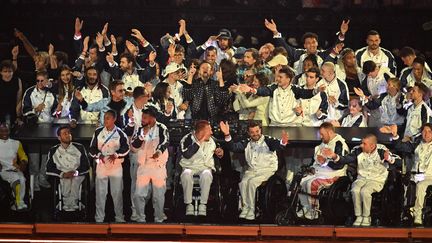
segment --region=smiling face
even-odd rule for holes
[[[251,139],[256,142],[257,141],[261,138],[262,134],[261,129],[259,126],[255,126],[253,127],[249,127],[248,129],[248,133]]]
[[[424,126],[423,130],[422,131],[422,137],[424,142],[428,143],[432,141],[432,129],[428,126]]]
[[[318,42],[316,38],[310,37],[309,37],[305,39],[304,43],[304,47],[307,51],[308,54],[315,54],[317,51],[318,46]]]

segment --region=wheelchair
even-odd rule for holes
[[[29,180],[28,172],[24,172],[24,175],[26,179],[26,191],[25,195],[24,200],[27,206],[27,208],[22,210],[16,210],[17,206],[15,200],[15,192],[13,188],[12,190],[10,183],[4,180],[0,177],[0,207],[3,208],[5,207],[11,210],[0,210],[3,212],[0,214],[0,218],[3,214],[7,214],[11,211],[22,212],[30,212],[32,209],[34,196],[33,192],[30,187],[31,185],[31,180]]]
[[[83,176],[85,177],[83,181],[79,187],[79,194],[77,208],[72,209],[68,209],[64,208],[64,201],[62,193],[62,188],[59,177],[50,176],[49,180],[52,186],[53,200],[54,209],[53,212],[53,217],[54,221],[66,220],[79,221],[87,221],[89,214],[89,201],[90,181],[90,177],[89,172]]]
[[[172,204],[173,214],[173,218],[177,221],[182,222],[186,220],[193,220],[193,217],[198,215],[198,207],[200,200],[200,193],[199,176],[194,174],[193,178],[192,203],[194,205],[194,216],[188,216],[185,215],[186,206],[184,202],[184,196],[180,178],[182,171],[180,164],[181,157],[181,153],[180,148],[177,148],[175,159],[175,171],[174,175],[173,196],[172,195],[173,200]],[[212,173],[213,179],[210,189],[209,194],[207,205],[207,214],[206,218],[216,222],[221,219],[224,209],[224,199],[222,194],[220,178],[221,167],[220,166],[219,159],[215,158],[215,165],[216,171]]]
[[[423,226],[428,227],[432,226],[432,186],[429,186],[427,189],[425,199],[422,216],[423,222]]]
[[[256,190],[255,197],[255,220],[261,223],[273,223],[277,213],[283,208],[284,204],[284,199],[286,199],[287,193],[287,188],[285,179],[278,175],[284,164],[284,160],[282,154],[278,151],[278,169],[268,180],[263,182]],[[238,191],[238,211],[241,211],[241,198],[240,191]],[[238,186],[236,190],[239,190]]]

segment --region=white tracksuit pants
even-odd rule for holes
[[[110,190],[113,201],[116,221],[124,221],[123,208],[123,171],[121,163],[115,160],[114,164],[110,163],[97,163],[95,183],[96,191],[96,207],[95,222],[103,222],[105,215],[105,208],[106,198],[108,191],[108,183],[110,183]]]
[[[359,217],[360,216],[366,217],[370,217],[371,206],[372,200],[372,193],[376,192],[380,192],[384,186],[384,182],[380,182],[366,179],[365,178],[361,178],[354,181],[352,185],[352,189],[351,189],[354,206],[355,216]]]
[[[164,212],[164,208],[166,187],[166,178],[167,174],[165,166],[154,168],[149,168],[143,165],[139,165],[137,171],[136,189],[134,196],[135,205],[138,218],[138,222],[146,222],[145,209],[146,203],[148,199],[152,196],[152,200],[154,209],[154,218],[155,222],[162,222],[165,216]]]
[[[78,177],[66,178],[61,178],[60,180],[61,190],[63,198],[63,201],[64,205],[69,206],[73,206],[77,205],[79,196],[79,188],[85,178],[85,176],[76,176]]]
[[[191,204],[192,202],[192,194],[194,181],[193,178],[194,175],[199,175],[199,183],[201,190],[201,195],[200,204],[207,204],[210,189],[213,178],[212,174],[211,169],[206,169],[195,173],[190,169],[184,169],[181,175],[181,183],[183,188],[184,198],[184,203],[187,204]]]
[[[415,218],[422,218],[422,210],[424,206],[425,198],[427,189],[431,184],[432,186],[432,178],[426,178],[425,180],[421,181],[416,184],[416,199],[415,204],[413,209]]]
[[[242,199],[243,208],[248,208],[252,210],[255,210],[255,198],[256,190],[263,182],[268,180],[275,172],[273,171],[268,171],[268,170],[260,172],[256,172],[251,170],[247,170],[244,175],[240,183],[239,182],[239,187]]]
[[[16,203],[20,204],[24,203],[24,199],[26,190],[26,183],[25,185],[26,180],[23,173],[20,171],[14,172],[16,171],[1,171],[0,173],[0,177],[11,185],[12,191],[13,189],[14,194],[16,193],[15,190],[17,184],[21,184],[20,185],[19,197],[14,199],[16,199]]]
[[[134,199],[136,187],[137,174],[138,164],[138,154],[131,151],[129,154],[130,164],[130,169],[131,183],[131,187],[130,196],[132,207],[131,205],[132,215],[137,215]]]

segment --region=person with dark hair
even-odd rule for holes
[[[125,222],[123,212],[123,171],[122,164],[126,155],[129,153],[129,145],[127,136],[120,128],[116,126],[117,115],[115,110],[108,110],[104,112],[103,120],[104,119],[103,126],[96,129],[91,141],[89,151],[90,156],[96,161],[96,176],[95,180],[96,196],[96,205],[95,222],[103,222],[105,217],[105,208],[106,198],[108,191],[108,182],[109,184],[110,192],[113,200],[115,216],[115,222]]]
[[[214,156],[221,158],[223,157],[223,150],[219,147],[217,145],[212,137],[212,128],[209,122],[204,120],[200,120],[195,122],[194,130],[182,138],[180,143],[182,156],[180,161],[180,165],[182,169],[181,177],[181,184],[183,188],[184,200],[186,207],[186,215],[194,215],[194,210],[198,211],[198,215],[203,216],[207,216],[207,207],[206,207],[210,189],[213,178],[212,173],[215,169]],[[201,190],[200,204],[196,210],[192,202],[192,191],[194,182],[193,177],[195,175],[199,175],[199,182]]]
[[[114,80],[122,80],[125,86],[125,88],[128,92],[132,92],[135,87],[140,86],[144,86],[145,83],[149,81],[154,77],[156,72],[155,64],[156,52],[151,52],[149,56],[149,63],[148,67],[137,69],[135,57],[130,53],[124,53],[120,55],[120,64],[116,63],[112,55],[108,55],[106,59],[110,67],[109,72]]]
[[[302,98],[312,98],[315,94],[314,90],[307,90],[291,84],[291,80],[293,79],[294,75],[293,71],[287,67],[282,67],[278,72],[276,78],[277,83],[255,89],[245,84],[240,85],[240,91],[242,92],[255,94],[259,96],[270,96],[269,109],[270,126],[300,126],[299,120],[293,109],[297,106],[297,99]]]
[[[84,100],[90,104],[95,103],[105,98],[109,98],[110,94],[109,93],[108,88],[101,84],[100,76],[96,68],[91,66],[85,70],[85,84],[80,87],[75,88],[82,96]],[[71,118],[70,125],[72,128],[76,127],[77,123],[90,124],[94,124],[98,123],[99,117],[99,111],[91,112],[87,111],[81,108],[79,101],[76,97],[73,97],[72,102],[70,108],[70,114]]]
[[[400,106],[398,109],[398,113],[406,117],[405,130],[403,136],[402,141],[414,141],[414,139],[420,135],[421,131],[420,129],[422,125],[431,122],[432,115],[432,111],[425,101],[429,98],[429,88],[422,83],[416,82],[412,88],[409,93],[409,99],[404,106]],[[391,126],[385,126],[380,129],[381,132],[387,133],[391,133]]]
[[[168,149],[169,137],[168,130],[165,125],[156,121],[156,117],[158,112],[154,107],[147,107],[142,112],[141,126],[138,130],[131,143],[131,150],[137,153],[137,159],[138,163],[136,185],[134,196],[134,204],[137,215],[136,222],[146,222],[145,208],[147,200],[152,196],[154,212],[154,222],[160,223],[167,219],[164,213],[164,207],[166,187],[166,180],[167,174],[166,165],[168,158]]]
[[[198,74],[195,79],[195,74],[197,71],[196,67],[192,65],[189,71],[187,82],[184,83],[183,90],[183,99],[189,102],[193,120],[202,120],[217,121],[218,116],[221,112],[220,110],[229,100],[230,96],[227,88],[224,83],[223,74],[220,69],[217,73],[217,81],[211,78],[212,74],[211,65],[207,62],[202,62],[199,66]]]
[[[365,104],[367,99],[374,97],[378,97],[387,91],[387,80],[396,77],[390,72],[386,66],[379,66],[373,61],[369,60],[364,62],[363,67],[363,73],[365,77],[362,81],[360,88],[354,88],[354,92],[360,97],[363,104]],[[369,115],[367,123],[369,127],[381,127],[381,113],[377,106],[374,110],[369,108],[373,108],[368,105],[366,111]]]
[[[171,90],[169,84],[164,82],[160,82],[162,83],[158,83],[153,91],[151,100],[149,102],[151,103],[161,112],[167,117],[167,119],[173,120],[177,118],[176,104],[173,98],[171,98]]]
[[[397,155],[391,153],[386,146],[377,143],[377,137],[371,133],[362,138],[361,145],[353,148],[350,153],[343,156],[337,154],[329,148],[322,148],[321,152],[324,157],[331,160],[328,164],[329,168],[337,169],[353,163],[357,165],[357,179],[353,182],[351,191],[354,204],[354,210],[356,218],[352,226],[371,226],[371,219],[370,215],[372,199],[372,193],[376,192],[380,192],[383,188],[388,176],[388,171],[386,163],[393,164],[400,159]]]
[[[432,123],[424,123],[421,129],[421,138],[419,137],[413,141],[408,141],[404,142],[399,139],[397,126],[392,126],[391,132],[393,136],[393,140],[395,143],[395,150],[399,152],[408,153],[414,153],[414,163],[410,170],[407,167],[408,172],[406,176],[410,179],[410,183],[409,187],[414,185],[415,197],[415,202],[414,206],[410,212],[414,218],[414,225],[422,225],[423,223],[422,216],[427,188],[432,185],[432,165],[431,167],[432,154],[430,149],[432,142]],[[406,196],[413,200],[412,195],[407,192]]]
[[[344,48],[341,52],[339,57],[335,68],[336,76],[339,80],[344,81],[347,85],[350,96],[355,95],[354,88],[361,88],[361,81],[364,80],[362,69],[357,65],[354,50],[348,48]]]
[[[286,43],[283,39],[281,33],[277,30],[277,26],[273,19],[269,21],[265,18],[265,27],[273,33],[273,37],[275,42],[275,46],[283,46],[287,50],[289,55],[289,59],[293,64],[294,69],[296,70],[298,74],[303,72],[303,66],[302,68],[303,61],[306,56],[311,54],[316,55],[319,68],[325,61],[333,61],[339,53],[338,51],[339,47],[344,40],[345,39],[345,35],[348,30],[349,24],[349,20],[341,22],[340,30],[337,34],[338,39],[334,45],[330,48],[326,50],[318,50],[318,35],[314,33],[308,32],[303,35],[302,39],[305,49],[294,48]]]
[[[305,99],[301,98],[297,100],[297,105],[294,109],[294,111],[300,120],[299,124],[303,126],[319,126],[327,117],[328,104],[328,100],[327,96],[325,92],[320,92],[311,98]],[[305,72],[306,76],[306,83],[299,87],[309,90],[314,90],[319,88],[325,82],[322,80],[320,80],[320,70],[316,67],[312,67]]]
[[[268,118],[268,109],[267,109],[270,97],[266,96],[258,96],[255,94],[246,95],[239,90],[239,86],[233,84],[230,88],[236,95],[233,105],[234,110],[239,113],[239,120],[261,120],[263,126],[268,126],[269,123]],[[250,85],[251,88],[258,89],[261,87],[265,87],[269,84],[269,80],[265,74],[261,73],[256,73],[258,74],[254,75],[252,83]]]
[[[335,132],[334,126],[328,122],[323,122],[319,128],[319,132],[322,143],[315,147],[312,165],[313,170],[311,170],[309,174],[302,178],[300,185],[305,194],[301,193],[299,195],[299,201],[302,207],[297,213],[298,217],[303,217],[309,219],[314,219],[318,218],[319,214],[317,210],[319,210],[319,201],[317,197],[320,191],[325,188],[329,188],[339,177],[345,176],[346,171],[346,167],[335,169],[330,168],[328,164],[330,160],[321,154],[321,150],[324,148],[328,148],[340,156],[346,155],[349,151],[349,149],[343,137]]]
[[[5,60],[0,63],[0,73],[1,77],[0,82],[0,108],[0,124],[5,122],[12,126],[16,123],[20,122],[21,110],[21,104],[23,89],[21,80],[15,73],[16,69],[12,61]]]
[[[26,190],[26,179],[24,175],[25,170],[28,163],[28,159],[26,154],[20,141],[12,139],[9,137],[10,131],[8,125],[4,123],[0,123],[0,178],[6,181],[10,184],[15,200],[12,209],[19,210],[23,210],[28,207],[24,201]]]
[[[411,67],[404,69],[404,70],[401,74],[400,79],[403,87],[408,87],[408,88],[413,86],[415,82],[419,82],[424,83],[428,88],[432,87],[432,73],[428,67],[423,57],[416,57],[413,61]]]
[[[62,124],[70,122],[70,107],[72,103],[72,100],[74,96],[75,86],[74,78],[72,75],[72,70],[67,65],[63,65],[65,66],[60,67],[60,73],[59,80],[54,90],[57,89],[56,91],[57,106],[54,114],[56,118],[53,123],[62,123]]]
[[[79,90],[75,90],[75,97],[77,101],[83,110],[90,112],[100,112],[100,118],[99,120],[100,124],[103,124],[104,118],[103,120],[104,114],[107,110],[112,110],[116,111],[117,116],[116,121],[116,126],[122,129],[126,124],[124,116],[132,105],[133,101],[132,97],[125,96],[125,91],[124,84],[121,80],[117,80],[110,83],[109,89],[111,94],[111,97],[104,98],[96,102],[92,103],[88,103],[84,97]]]
[[[257,49],[253,48],[248,48],[250,49],[246,49],[244,55],[243,62],[245,65],[242,70],[237,70],[237,75],[241,78],[245,70],[250,69],[255,69],[257,73],[261,72],[270,77],[272,76],[272,71],[268,68],[262,64],[261,58]],[[244,80],[240,80],[241,83]]]
[[[306,56],[303,61],[303,72],[298,74],[293,78],[293,82],[292,83],[299,86],[303,86],[306,85],[306,77],[307,79],[306,71],[314,67],[318,68],[319,67],[317,61],[316,55],[310,54]]]
[[[90,164],[85,147],[81,143],[72,142],[72,135],[68,126],[62,126],[57,129],[57,136],[60,142],[60,144],[54,146],[49,150],[47,166],[47,175],[55,176],[60,178],[61,191],[63,198],[63,210],[68,211],[74,211],[79,208],[78,201],[80,191],[79,188],[85,178],[85,174],[89,173]]]
[[[229,151],[240,153],[245,153],[245,156],[248,166],[239,185],[242,203],[242,210],[239,217],[249,220],[255,220],[255,198],[256,190],[263,182],[268,180],[276,171],[278,167],[278,160],[277,151],[284,149],[288,142],[288,133],[283,129],[280,140],[263,134],[261,128],[258,123],[252,122],[248,124],[248,131],[249,139],[234,143],[232,139],[228,122],[220,121],[220,128],[225,137]]]
[[[380,67],[387,67],[395,76],[397,73],[397,68],[394,56],[390,51],[380,47],[381,40],[380,35],[376,30],[370,30],[367,34],[367,38],[366,40],[367,46],[359,49],[355,53],[358,66],[362,68],[364,63],[369,60],[373,61]]]

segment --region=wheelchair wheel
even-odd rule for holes
[[[323,189],[320,193],[320,206],[324,220],[326,224],[342,225],[347,224],[347,219],[354,218],[354,213],[351,194],[351,182],[349,178],[344,176],[338,179],[331,187],[327,189]]]
[[[424,204],[422,216],[423,218],[423,224],[425,227],[429,227],[432,226],[432,186],[429,186],[426,191],[426,195]]]
[[[262,213],[261,218],[261,222],[273,223],[277,213],[281,211],[284,207],[283,203],[287,195],[287,191],[285,181],[275,174],[274,176],[270,177],[265,186],[264,190],[264,197],[262,203],[260,201],[259,203],[261,210],[258,212]]]
[[[401,216],[403,207],[403,203],[404,199],[403,197],[404,193],[402,184],[399,177],[397,177],[387,183],[384,187],[382,191],[381,202],[381,211],[380,224],[387,226],[399,226],[401,222]]]

